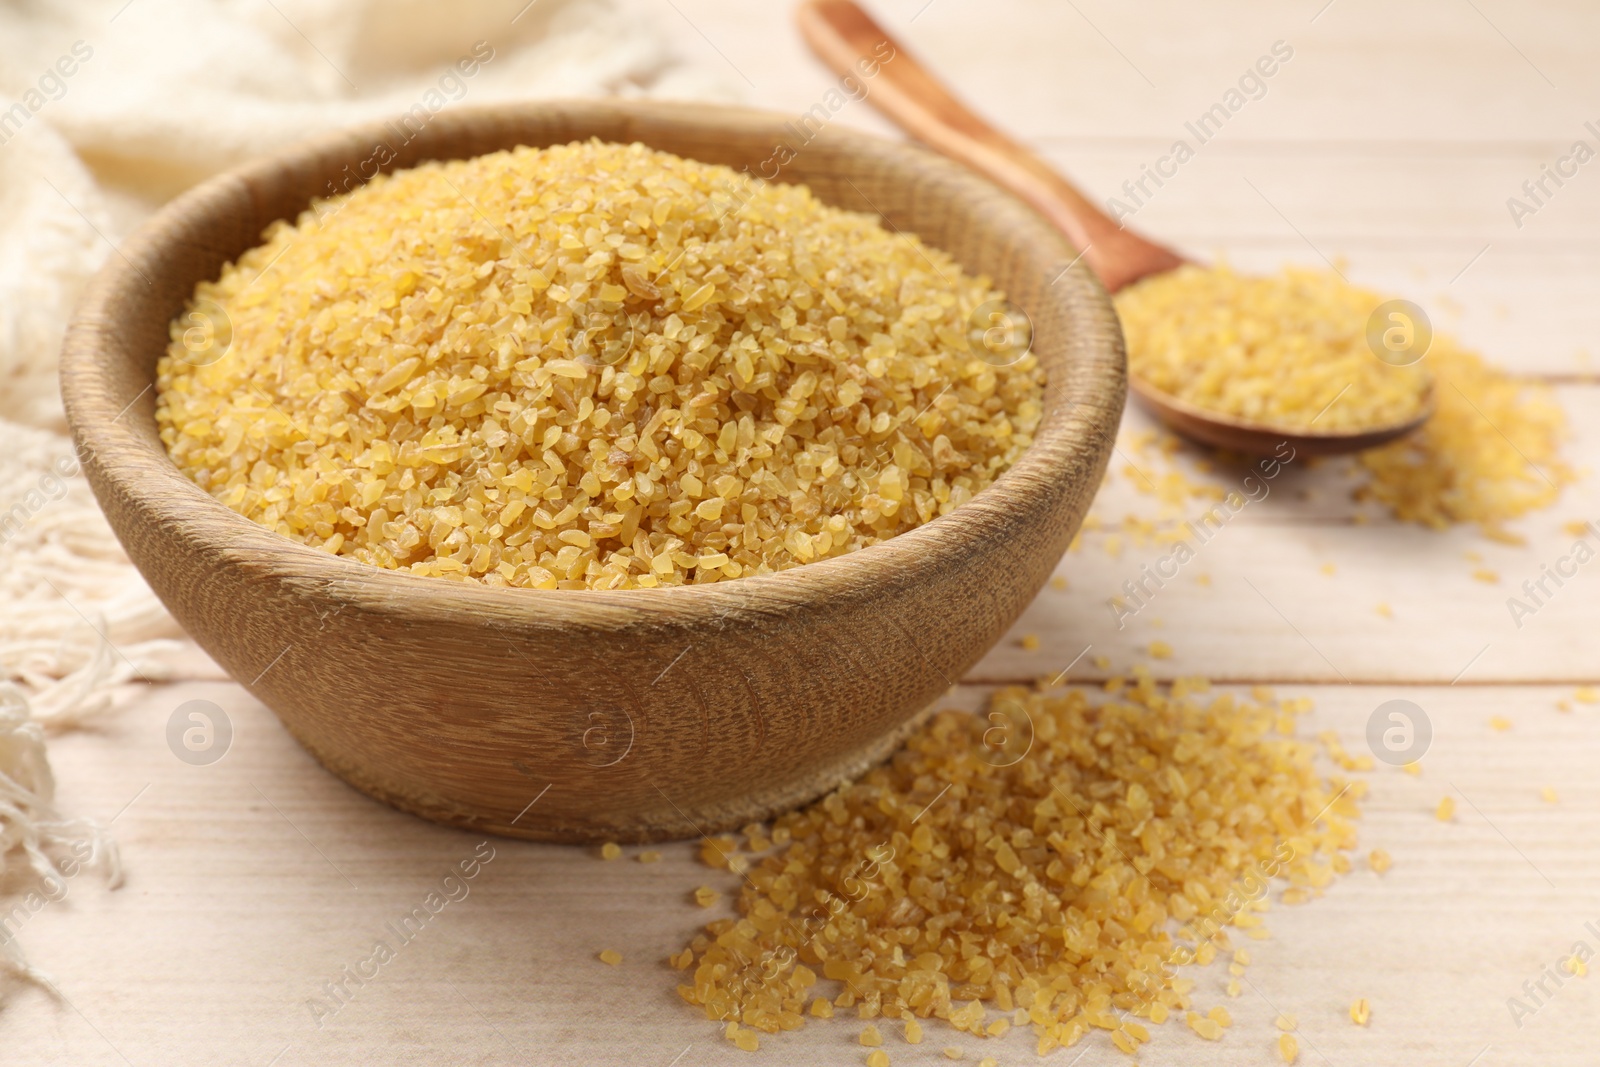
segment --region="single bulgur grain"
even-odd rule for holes
[[[959,1060],[963,1058],[965,1054],[963,1049],[953,1046],[947,1046],[942,1050],[945,1057],[951,1060]]]
[[[1512,727],[1512,721],[1505,717],[1496,715],[1489,719],[1489,724],[1492,729],[1499,732],[1509,731]]]
[[[920,727],[887,763],[773,825],[789,844],[751,862],[735,905],[739,918],[712,921],[690,945],[697,963],[679,995],[714,1019],[732,1018],[774,1034],[787,1014],[799,1020],[804,1003],[824,1004],[813,987],[821,979],[837,983],[832,1005],[890,1018],[939,1018],[975,1036],[1030,1024],[1042,1047],[1071,1046],[1093,1029],[1119,1030],[1129,1017],[1158,1022],[1189,1009],[1193,981],[1177,973],[1188,962],[1203,966],[1224,951],[1239,961],[1231,935],[1265,936],[1260,900],[1240,895],[1241,884],[1288,884],[1285,893],[1319,891],[1349,865],[1359,789],[1318,773],[1319,746],[1287,735],[1308,702],[1276,699],[1271,691],[1215,694],[1194,678],[1161,686],[1144,670],[1095,692],[1003,687],[990,706],[1021,710],[1033,725],[1034,742],[1026,758],[1003,767],[983,758],[986,718],[944,711]],[[1216,1010],[1194,1024],[1220,1036],[1228,1012]],[[703,859],[720,866],[726,853],[702,848]]]
[[[1402,765],[1401,770],[1410,775],[1419,778],[1423,770],[1420,761],[1411,761]]]
[[[1580,703],[1589,704],[1593,704],[1600,703],[1600,690],[1593,687],[1586,686],[1577,688],[1572,697]]]
[[[1163,641],[1152,641],[1149,646],[1149,652],[1152,657],[1158,659],[1169,659],[1173,654],[1173,649],[1169,644]]]
[[[1556,791],[1552,787],[1546,786],[1541,789],[1541,799],[1547,803],[1554,804],[1559,802],[1559,797]]]
[[[906,1020],[904,1028],[904,1038],[907,1043],[912,1044],[920,1044],[923,1037],[923,1033],[921,1025],[915,1018],[910,1018]]]
[[[662,854],[658,851],[654,850],[644,850],[638,856],[638,862],[645,864],[650,864],[659,862],[662,858]]]
[[[862,1030],[859,1036],[859,1043],[864,1046],[871,1047],[877,1047],[882,1045],[883,1041],[881,1033],[876,1026],[868,1026]]]
[[[721,892],[707,886],[701,886],[694,890],[693,897],[696,903],[703,908],[709,908],[715,905],[721,898]]]
[[[1332,563],[1325,563],[1321,565],[1319,569],[1322,574],[1329,576],[1335,575],[1337,570],[1336,565]]]
[[[1064,591],[1068,589],[1068,581],[1064,576],[1056,575],[1051,578],[1049,583],[1051,588],[1060,591]]]
[[[886,1051],[879,1049],[868,1054],[865,1060],[867,1067],[889,1067],[890,1062],[890,1058]]]
[[[1287,1032],[1291,1032],[1297,1029],[1297,1020],[1295,1016],[1285,1013],[1280,1013],[1275,1020],[1275,1025],[1280,1031]]]
[[[1350,1019],[1354,1024],[1365,1027],[1369,1024],[1371,1012],[1369,999],[1361,996],[1352,1002],[1349,1012]]]
[[[1394,616],[1393,608],[1386,602],[1380,602],[1375,607],[1376,613],[1383,617],[1392,619]]]
[[[1477,568],[1472,571],[1471,575],[1474,579],[1487,584],[1494,584],[1499,582],[1499,573],[1485,568]]]
[[[996,1059],[992,1057],[986,1057],[978,1062],[978,1067],[998,1067],[998,1063]]]
[[[818,1018],[831,1018],[834,1013],[834,1006],[831,1002],[824,998],[819,997],[812,1000],[809,1011],[811,1015]]]
[[[1299,1050],[1298,1041],[1292,1034],[1284,1033],[1279,1036],[1277,1045],[1280,1056],[1284,1063],[1292,1065],[1297,1061]]]
[[[1387,872],[1392,867],[1392,858],[1388,852],[1382,849],[1374,849],[1369,853],[1368,860],[1370,869],[1380,875]]]
[[[623,959],[622,955],[615,950],[607,949],[599,952],[597,957],[600,961],[614,966],[620,964]]]
[[[202,365],[184,345],[182,320],[156,373],[160,438],[181,470],[224,504],[277,533],[377,566],[484,584],[547,588],[630,588],[721,581],[837,556],[905,532],[968,501],[1022,455],[1042,417],[1042,373],[1032,353],[1002,368],[975,356],[968,317],[998,293],[943,254],[866,216],[822,205],[802,186],[749,182],[732,171],[645,148],[594,141],[497,153],[394,172],[269,228],[262,243],[195,290],[231,327],[226,355]]]
[[[754,1030],[741,1028],[734,1022],[730,1022],[725,1031],[725,1037],[743,1051],[752,1052],[758,1051],[760,1047],[759,1035]]]
[[[1024,650],[1031,651],[1037,651],[1040,647],[1040,639],[1038,635],[1029,633],[1022,636],[1019,643]]]
[[[1440,821],[1449,821],[1454,818],[1455,810],[1455,802],[1453,798],[1449,796],[1444,796],[1439,802],[1435,811],[1436,818]]]
[[[607,842],[601,845],[600,852],[600,857],[604,860],[608,861],[617,859],[622,855],[622,851],[619,845],[613,842]]]
[[[1587,976],[1589,969],[1587,961],[1576,955],[1564,961],[1563,968],[1575,977],[1582,978]]]

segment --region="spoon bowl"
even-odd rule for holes
[[[1273,456],[1286,443],[1299,455],[1334,455],[1374,448],[1405,436],[1420,428],[1433,414],[1435,404],[1433,390],[1430,384],[1418,414],[1404,422],[1366,430],[1317,432],[1304,427],[1278,426],[1269,423],[1247,420],[1200,408],[1169,394],[1130,374],[1129,389],[1141,405],[1177,433],[1203,444],[1247,456]]]

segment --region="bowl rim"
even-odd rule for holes
[[[268,176],[346,149],[353,154],[387,129],[380,120],[319,135],[213,176],[172,199],[142,224],[93,278],[72,317],[59,365],[63,402],[81,461],[105,480],[97,495],[114,493],[176,535],[268,580],[286,580],[336,588],[344,602],[380,612],[463,614],[512,621],[543,613],[599,629],[626,628],[660,612],[728,615],[742,608],[780,610],[861,593],[959,562],[979,533],[1003,528],[1026,515],[1029,480],[1063,477],[1077,459],[1093,470],[1095,458],[1110,451],[1126,400],[1127,375],[1120,324],[1104,288],[1064,237],[1023,202],[960,165],[917,145],[829,125],[815,135],[838,150],[858,144],[912,172],[933,173],[942,181],[967,186],[987,209],[1030,218],[1059,273],[1050,285],[1074,329],[1057,342],[1053,365],[1047,363],[1043,416],[1030,446],[1000,477],[957,508],[887,540],[835,557],[766,574],[710,583],[639,589],[538,589],[490,586],[387,569],[321,550],[259,525],[223,504],[179,470],[157,438],[140,435],[124,417],[137,410],[153,421],[155,380],[124,404],[104,387],[117,353],[115,305],[149,288],[142,267],[158,267],[183,242],[182,229],[196,218],[211,218]],[[618,116],[715,128],[732,124],[776,131],[793,118],[781,112],[732,106],[615,99],[567,99],[456,107],[434,116],[425,131],[430,137],[483,120],[556,111],[576,129],[568,140],[585,140],[584,123]],[[1073,359],[1071,332],[1104,337],[1109,358]],[[472,158],[440,152],[421,159]]]

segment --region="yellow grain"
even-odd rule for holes
[[[1371,870],[1381,875],[1389,870],[1392,865],[1392,858],[1388,852],[1382,849],[1373,849],[1368,855],[1368,863]]]
[[[1352,1022],[1360,1026],[1368,1026],[1371,1013],[1370,1003],[1367,998],[1361,997],[1353,1001],[1349,1011],[1349,1015]]]
[[[267,229],[263,242],[196,289],[194,299],[215,302],[231,325],[224,356],[196,367],[178,321],[156,375],[160,437],[180,470],[227,506],[279,534],[371,565],[486,585],[549,588],[633,588],[706,583],[781,570],[874,545],[954,509],[988,485],[1026,450],[1042,417],[1042,371],[1032,353],[1000,368],[975,356],[968,321],[977,306],[1001,295],[940,252],[867,216],[822,205],[805,187],[744,181],[734,172],[643,147],[591,142],[503,152],[394,172]]]
[[[990,704],[1032,724],[1028,756],[1002,767],[985,757],[990,718],[941,711],[917,729],[894,758],[803,809],[778,817],[769,837],[784,844],[750,860],[731,918],[712,921],[688,946],[696,961],[679,993],[713,1019],[736,1018],[773,1033],[781,1018],[833,1013],[812,987],[822,979],[842,984],[834,1006],[873,1018],[937,1018],[969,1033],[996,1036],[1028,1024],[1043,1047],[1073,1045],[1094,1028],[1128,1033],[1130,1015],[1155,1023],[1189,1009],[1193,981],[1178,972],[1189,957],[1204,967],[1224,945],[1231,964],[1242,969],[1250,953],[1227,944],[1228,933],[1265,937],[1263,915],[1237,888],[1269,870],[1303,893],[1349,870],[1359,789],[1318,774],[1319,745],[1288,735],[1310,703],[1258,689],[1247,696],[1214,694],[1197,678],[1162,685],[1142,670],[1098,690],[1003,687]],[[1213,1041],[1232,1020],[1219,1006],[1190,1025]],[[712,838],[700,853],[714,867],[728,862],[735,842]],[[1183,871],[1181,882],[1147,878],[1153,862]],[[1239,819],[1244,809],[1276,813],[1272,818]]]
[[[1507,717],[1497,715],[1490,718],[1489,723],[1490,727],[1496,731],[1502,732],[1510,730],[1513,724]]]
[[[1282,1033],[1279,1038],[1277,1044],[1279,1055],[1285,1064],[1295,1064],[1298,1058],[1299,1048],[1297,1039],[1290,1033]]]
[[[1449,796],[1444,796],[1439,802],[1435,811],[1436,818],[1440,821],[1450,821],[1454,818],[1455,812],[1455,802],[1453,798]]]
[[[883,1045],[883,1039],[881,1033],[876,1026],[868,1026],[859,1034],[859,1043],[864,1046],[871,1047],[877,1047]]]
[[[879,1049],[868,1054],[865,1060],[867,1067],[889,1067],[890,1062],[890,1058],[886,1051]]]
[[[614,842],[606,842],[601,845],[600,852],[601,859],[609,861],[617,859],[622,855],[622,851],[619,845]]]
[[[609,949],[600,951],[597,957],[600,961],[614,966],[620,964],[623,959],[622,955],[615,950]]]
[[[1169,659],[1173,654],[1173,649],[1169,644],[1163,641],[1152,641],[1149,646],[1149,652],[1153,659]]]
[[[651,864],[661,861],[662,855],[659,851],[651,850],[644,850],[638,856],[638,862],[645,864]]]
[[[1130,370],[1156,388],[1202,408],[1281,427],[1350,430],[1405,421],[1420,411],[1430,377],[1420,366],[1394,367],[1375,358],[1366,340],[1367,320],[1382,298],[1349,285],[1335,274],[1292,269],[1272,277],[1245,277],[1225,267],[1186,266],[1132,285],[1118,294],[1115,302],[1126,333]]]
[[[721,898],[721,892],[707,886],[701,886],[694,890],[693,897],[696,903],[703,908],[709,908],[715,905]]]

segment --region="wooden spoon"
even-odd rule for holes
[[[796,13],[801,33],[817,55],[837,73],[860,79],[875,66],[869,100],[882,112],[920,140],[975,169],[1030,204],[1071,240],[1109,292],[1189,263],[1176,252],[1114,222],[1045,161],[964,106],[853,0],[803,0]],[[1273,454],[1286,441],[1300,454],[1328,454],[1357,451],[1390,441],[1418,429],[1432,413],[1434,401],[1431,385],[1419,413],[1405,422],[1353,431],[1312,432],[1302,427],[1275,426],[1203,409],[1171,395],[1130,373],[1130,388],[1143,404],[1176,431],[1203,443],[1247,454]],[[877,59],[886,44],[893,49],[889,61]]]

